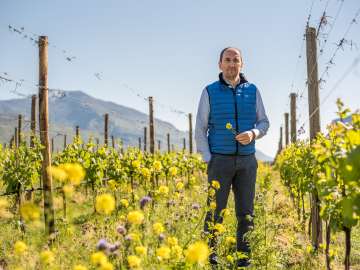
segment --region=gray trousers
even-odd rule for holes
[[[235,211],[238,225],[237,226],[237,251],[250,254],[250,250],[249,243],[245,241],[243,236],[248,230],[248,226],[255,226],[245,217],[249,215],[253,217],[255,193],[255,187],[257,170],[258,166],[255,154],[244,156],[232,156],[228,155],[212,154],[208,167],[208,182],[211,184],[214,179],[220,183],[220,189],[217,190],[215,195],[216,205],[216,209],[213,215],[213,211],[209,211],[206,216],[205,221],[204,230],[209,232],[209,222],[214,222],[214,224],[223,222],[223,217],[219,214],[226,207],[231,186],[235,197]],[[218,238],[215,235],[210,242],[210,247],[215,247]],[[208,205],[210,204],[210,200],[208,200]]]

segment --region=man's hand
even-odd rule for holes
[[[204,163],[208,166],[209,162],[208,160],[207,162]]]
[[[254,138],[255,137],[255,133],[252,131],[248,131],[244,132],[240,134],[235,137],[237,141],[244,145],[246,145],[250,143]]]

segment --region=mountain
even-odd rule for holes
[[[136,110],[112,102],[108,102],[93,98],[81,91],[67,91],[57,90],[49,92],[49,115],[50,131],[54,132],[55,136],[55,145],[61,150],[64,144],[61,135],[56,136],[56,133],[65,133],[75,135],[75,130],[76,126],[80,126],[80,136],[87,141],[91,134],[100,139],[100,144],[104,143],[104,115],[109,113],[109,137],[119,138],[123,141],[124,145],[138,146],[140,137],[143,141],[144,131],[143,127],[147,127],[147,139],[149,142],[149,116]],[[183,145],[183,137],[188,144],[189,133],[178,131],[174,125],[156,118],[155,119],[154,125],[155,129],[156,149],[158,146],[158,141],[161,141],[161,149],[167,148],[167,133],[170,133],[171,144],[182,149]],[[5,115],[21,115],[26,119],[30,120],[31,108],[31,98],[0,101],[0,114]],[[9,141],[13,131],[6,131],[2,130],[0,137],[3,141]],[[13,126],[17,126],[17,122],[6,118],[0,118],[2,125],[4,121]],[[28,134],[30,130],[30,123],[23,122],[24,134]],[[49,138],[53,137],[51,133]],[[68,142],[71,138],[67,138]]]
[[[80,129],[80,135],[84,141],[88,141],[88,138],[92,135],[100,140],[100,144],[104,144],[104,113],[109,114],[109,137],[111,143],[111,135],[122,140],[125,146],[139,146],[139,138],[141,138],[143,148],[144,132],[144,127],[147,127],[147,141],[149,141],[149,116],[134,109],[130,108],[111,102],[103,101],[92,97],[81,91],[67,91],[57,90],[55,91],[49,91],[49,113],[50,133],[49,137],[54,140],[54,151],[62,150],[64,146],[64,136],[60,134],[69,134],[67,137],[67,143],[71,142],[76,133],[75,129],[78,125]],[[24,120],[23,127],[23,132],[27,137],[30,132],[30,123],[25,120],[30,120],[31,110],[31,98],[24,98],[22,99],[0,100],[0,142],[9,142],[14,130],[2,126],[9,126],[14,127],[18,125],[14,118],[21,114]],[[167,149],[167,132],[170,136],[171,144],[175,147],[183,148],[183,138],[186,138],[186,146],[188,150],[189,134],[185,132],[178,131],[171,123],[155,118],[155,129],[156,149],[160,139],[161,149]],[[256,156],[260,161],[272,161],[274,158],[268,157],[257,149]],[[194,141],[194,151],[196,151],[196,146]],[[147,147],[149,149],[149,142]]]
[[[257,149],[256,148],[256,152],[255,155],[258,160],[262,162],[271,162],[275,159],[273,158],[268,156],[263,153]]]

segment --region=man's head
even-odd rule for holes
[[[236,82],[237,77],[238,77],[243,65],[241,51],[238,49],[234,47],[229,47],[222,50],[222,51],[220,55],[219,68],[219,69],[223,71],[223,74],[225,78],[231,82],[235,80]]]

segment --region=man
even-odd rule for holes
[[[247,216],[253,217],[257,163],[255,156],[255,140],[265,136],[269,127],[269,123],[259,91],[254,84],[249,83],[241,72],[243,66],[242,55],[239,49],[232,47],[228,47],[223,50],[220,55],[219,67],[222,72],[219,76],[219,80],[207,86],[203,91],[200,101],[196,120],[195,135],[196,144],[199,151],[208,167],[208,181],[210,185],[214,179],[220,183],[220,187],[215,194],[216,209],[214,216],[211,210],[206,214],[204,231],[214,231],[208,226],[212,223],[222,223],[223,219],[221,212],[226,207],[231,185],[235,198],[235,210],[238,223],[237,232],[237,251],[250,255],[249,243],[243,238],[249,226],[253,226],[253,222],[249,220]],[[216,233],[210,242],[212,253],[209,259],[210,263],[215,265],[220,264],[214,249],[217,240]],[[250,268],[249,257],[237,261],[237,267]],[[229,122],[233,128],[226,126]]]

